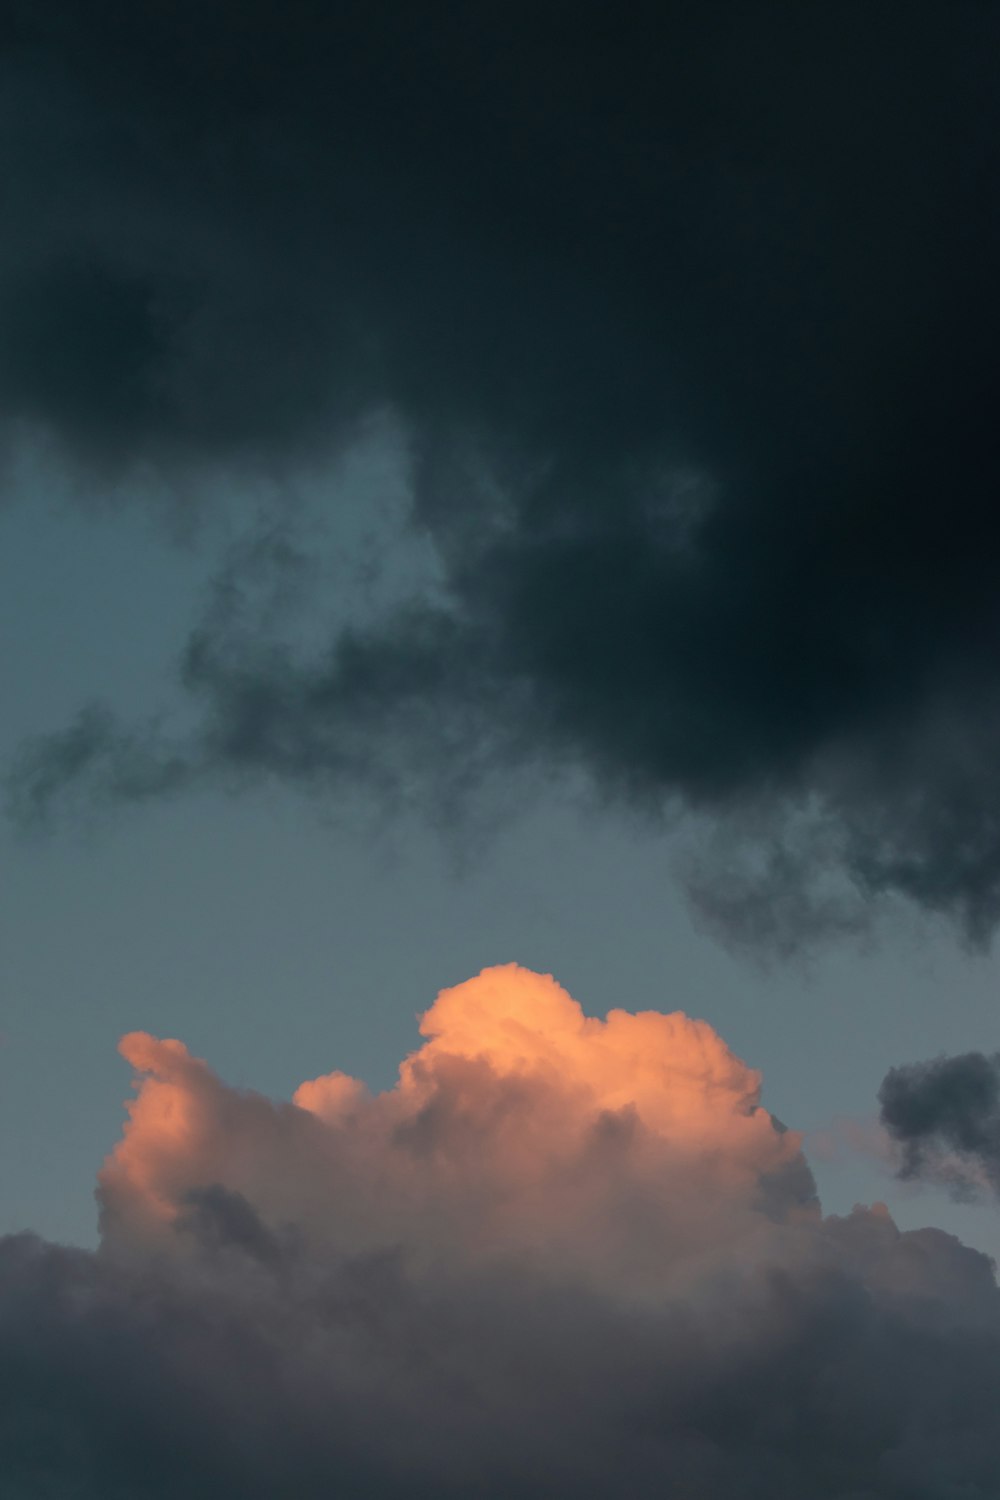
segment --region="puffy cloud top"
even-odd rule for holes
[[[529,1255],[554,1259],[562,1275],[574,1270],[654,1285],[688,1260],[791,1214],[812,1212],[813,1189],[797,1136],[780,1130],[759,1103],[760,1077],[732,1054],[710,1026],[680,1014],[611,1012],[605,1020],[590,1018],[554,979],[508,964],[441,993],[420,1024],[425,1043],[402,1063],[396,1088],[373,1098],[361,1083],[337,1071],[302,1084],[288,1107],[228,1089],[179,1043],[132,1033],[120,1045],[139,1076],[126,1134],[100,1176],[109,1238],[158,1235],[187,1212],[191,1192],[218,1185],[244,1196],[271,1230],[292,1224],[319,1243],[368,1251],[403,1244],[416,1255]]]

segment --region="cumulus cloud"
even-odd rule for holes
[[[397,1086],[378,1096],[336,1071],[306,1082],[285,1105],[227,1087],[179,1043],[133,1033],[121,1045],[137,1076],[126,1131],[101,1172],[102,1246],[95,1255],[16,1236],[0,1242],[0,1462],[13,1500],[99,1500],[345,1495],[414,1496],[681,1495],[695,1499],[937,1500],[995,1495],[1000,1475],[992,1395],[1000,1372],[1000,1299],[988,1259],[935,1230],[900,1233],[882,1206],[824,1219],[797,1138],[760,1106],[760,1080],[703,1021],[652,1012],[589,1018],[554,980],[509,965],[443,992],[421,1022],[424,1043],[402,1063]]]
[[[95,3],[15,4],[3,56],[9,227],[0,261],[0,412],[13,442],[34,435],[104,487],[155,473],[183,490],[220,472],[282,475],[323,464],[371,409],[392,410],[411,438],[413,519],[438,550],[444,587],[373,624],[332,634],[328,650],[290,658],[214,615],[192,631],[181,676],[203,718],[191,741],[142,764],[143,789],[212,777],[277,778],[326,793],[359,775],[379,788],[427,790],[523,763],[581,771],[609,795],[662,811],[681,804],[737,828],[760,825],[798,929],[854,930],[867,898],[889,890],[953,917],[975,941],[989,937],[1000,910],[996,568],[997,227],[988,190],[997,125],[997,15],[990,6],[935,0],[908,5],[798,7],[776,0],[586,6],[443,3],[430,14],[391,4]],[[135,801],[134,731],[38,740],[14,771],[15,807],[35,813],[72,783]],[[737,937],[767,929],[754,877],[744,891],[708,888],[703,909]],[[830,870],[846,877],[854,909],[823,896]],[[802,809],[816,809],[823,838],[798,839]]]
[[[795,1135],[780,1132],[758,1102],[760,1078],[731,1054],[710,1027],[680,1015],[610,1013],[606,1021],[590,1020],[554,981],[510,965],[443,993],[421,1022],[425,1044],[403,1064],[396,1089],[371,1098],[360,1083],[337,1072],[302,1084],[290,1106],[278,1108],[254,1096],[236,1096],[175,1041],[160,1042],[142,1034],[125,1037],[121,1048],[142,1079],[123,1141],[100,1175],[109,1233],[140,1238],[183,1215],[190,1191],[223,1186],[245,1198],[273,1231],[285,1224],[341,1251],[383,1251],[401,1243],[430,1257],[452,1253],[532,1257],[603,1280],[612,1275],[638,1289],[665,1270],[661,1246],[670,1242],[672,1270],[703,1257],[733,1233],[745,1238],[775,1219],[813,1212],[814,1190]]]
[[[983,1191],[1000,1196],[1000,1054],[987,1055],[975,1052],[892,1068],[880,1087],[881,1121],[900,1154],[900,1176],[944,1183],[957,1197],[974,1196]]]

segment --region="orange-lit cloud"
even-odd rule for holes
[[[403,1062],[395,1088],[374,1097],[359,1082],[337,1071],[302,1084],[289,1106],[228,1089],[179,1044],[133,1034],[121,1046],[139,1078],[125,1134],[101,1175],[107,1230],[112,1241],[150,1232],[185,1213],[190,1193],[217,1183],[244,1196],[271,1228],[290,1223],[319,1242],[357,1250],[405,1243],[414,1255],[555,1256],[563,1271],[629,1278],[631,1285],[653,1285],[737,1241],[744,1246],[778,1220],[815,1215],[798,1136],[779,1130],[760,1104],[760,1076],[733,1055],[709,1025],[678,1014],[610,1012],[606,1020],[591,1019],[554,979],[508,964],[442,992],[420,1022],[424,1044]]]

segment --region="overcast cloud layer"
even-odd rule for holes
[[[693,1500],[992,1500],[1000,1486],[995,1394],[1000,1373],[1000,1298],[988,1259],[935,1229],[900,1233],[882,1205],[824,1219],[798,1141],[760,1106],[760,1080],[704,1022],[650,1012],[591,1021],[553,980],[510,965],[443,992],[420,1026],[425,1043],[403,1063],[396,1088],[378,1096],[339,1072],[306,1082],[287,1105],[227,1087],[179,1043],[135,1033],[122,1041],[139,1086],[124,1135],[101,1175],[103,1246],[95,1255],[20,1236],[0,1241],[0,1466],[10,1500],[215,1500],[295,1496],[678,1496]]]
[[[405,435],[415,523],[433,539],[443,576],[439,590],[308,655],[283,651],[260,622],[212,606],[179,653],[179,677],[198,715],[195,732],[174,745],[95,710],[28,747],[12,774],[14,813],[30,820],[76,781],[125,801],[160,794],[207,775],[251,782],[264,775],[322,791],[348,778],[421,798],[515,764],[583,772],[605,792],[649,809],[695,808],[757,851],[741,875],[695,877],[707,915],[736,934],[852,926],[854,906],[823,892],[826,873],[847,874],[853,893],[899,892],[985,939],[1000,913],[998,644],[996,160],[1000,15],[975,0],[846,3],[434,4],[64,3],[36,0],[9,8],[3,57],[4,246],[0,255],[0,409],[10,445],[52,444],[93,493],[165,484],[185,507],[222,477],[318,474],[372,412],[387,412]]]

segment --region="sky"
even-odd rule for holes
[[[798,5],[769,0],[611,5],[208,3],[13,3],[0,38],[4,242],[0,252],[0,837],[0,1465],[19,1500],[172,1500],[172,1496],[672,1494],[684,1500],[994,1500],[1000,1472],[989,1394],[1000,1371],[1000,1035],[994,934],[1000,915],[996,266],[997,12],[978,0]]]

